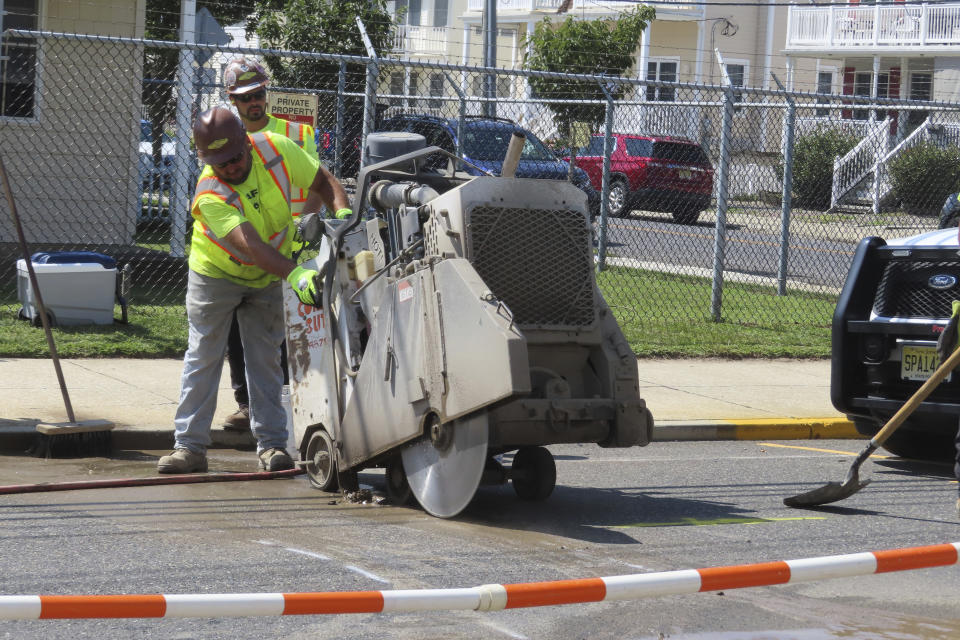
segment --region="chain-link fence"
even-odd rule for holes
[[[364,137],[372,131],[412,131],[461,157],[467,173],[498,172],[512,131],[520,127],[528,136],[517,176],[571,180],[585,192],[594,220],[599,278],[608,301],[624,321],[680,323],[720,320],[748,326],[790,323],[827,325],[858,239],[867,236],[899,237],[935,228],[945,196],[960,189],[960,105],[753,89],[729,85],[699,85],[492,69],[308,53],[236,49],[72,35],[6,32],[3,45],[18,82],[5,85],[0,143],[32,250],[91,250],[113,256],[131,277],[130,312],[147,314],[153,306],[182,305],[191,225],[189,205],[199,166],[190,142],[191,121],[201,110],[229,102],[221,83],[222,67],[240,53],[266,62],[272,77],[267,103],[286,93],[316,99],[316,135],[320,157],[349,188],[361,164]],[[17,313],[17,242],[6,211],[0,220],[0,301],[4,314]]]

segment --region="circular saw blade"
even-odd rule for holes
[[[445,450],[438,450],[428,438],[423,438],[403,449],[401,455],[404,469],[410,488],[424,510],[437,517],[448,518],[455,516],[467,506],[479,485],[487,457],[488,423],[486,411],[453,421],[452,444]]]

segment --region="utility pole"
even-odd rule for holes
[[[484,8],[482,18],[483,44],[483,66],[487,68],[496,68],[497,42],[497,0],[484,0]],[[483,79],[483,95],[486,99],[483,104],[483,114],[488,117],[496,117],[496,75],[492,73],[486,73]]]

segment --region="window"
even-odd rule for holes
[[[677,71],[678,63],[674,61],[652,60],[648,62],[647,73],[647,80],[667,82],[677,82]],[[671,102],[675,100],[675,87],[646,86],[646,99],[649,101],[667,101]]]
[[[406,24],[413,26],[419,26],[421,22],[422,0],[409,0],[407,5],[408,11]]]
[[[582,157],[603,157],[604,153],[604,142],[605,138],[602,136],[592,136],[587,144],[579,150],[578,155]],[[617,138],[613,137],[611,141],[611,153],[616,147]]]
[[[817,77],[817,84],[816,93],[821,94],[828,94],[833,92],[833,71],[819,71]],[[829,109],[823,108],[818,108],[814,114],[818,117],[829,117]],[[825,103],[829,100],[825,98],[817,98],[817,103]]]
[[[403,98],[397,96],[403,95],[404,91],[404,72],[392,72],[390,76],[389,91],[392,97],[389,98],[389,104],[392,106],[402,106],[403,102]]]
[[[625,144],[627,155],[634,157],[653,157],[653,144],[652,140],[647,139],[627,138],[625,140]]]
[[[654,143],[652,157],[670,162],[685,164],[698,164],[705,165],[710,163],[705,153],[699,145],[660,141]]]
[[[438,26],[442,27],[447,26],[448,16],[448,0],[434,0],[433,21],[433,26]]]
[[[30,118],[35,115],[36,61],[37,44],[34,40],[23,38],[4,38],[0,51],[0,101],[2,105],[2,115],[7,117]],[[38,22],[38,0],[0,0],[0,17],[3,29],[36,30]]]
[[[445,79],[443,73],[435,73],[430,75],[429,90],[429,95],[432,97],[438,97],[443,95],[443,92]],[[435,109],[440,109],[442,106],[442,100],[429,100],[429,107]]]
[[[872,95],[872,72],[856,72],[854,76],[854,95],[868,97]],[[889,73],[883,72],[878,74],[877,79],[877,97],[885,98],[889,96]],[[867,120],[870,116],[870,110],[866,109],[856,109],[853,113],[853,119],[862,120]],[[875,110],[877,120],[883,120],[887,114],[886,110]]]
[[[930,101],[932,97],[932,74],[927,71],[922,72],[911,72],[909,94],[911,100]],[[920,125],[928,116],[930,112],[924,111],[910,110],[908,116],[908,129],[911,130]]]
[[[498,76],[497,78],[496,89],[497,97],[503,98],[507,98],[511,97],[513,82],[513,76]]]
[[[407,94],[409,96],[417,96],[419,91],[419,74],[412,72],[409,74]],[[416,108],[417,102],[415,98],[407,99],[407,108]]]
[[[724,65],[731,84],[735,87],[742,87],[746,86],[747,74],[747,69],[746,64],[738,63],[728,63]],[[737,103],[743,101],[743,92],[734,91],[734,102]],[[735,107],[735,111],[739,111],[740,107]]]

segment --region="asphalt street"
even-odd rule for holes
[[[591,445],[553,446],[559,483],[548,501],[520,502],[509,485],[480,486],[472,503],[458,518],[441,521],[414,507],[354,503],[310,488],[305,478],[255,482],[110,489],[2,496],[0,562],[5,594],[178,593],[240,593],[443,588],[579,578],[741,564],[951,542],[960,538],[960,526],[953,504],[957,490],[950,467],[878,456],[865,463],[864,472],[874,483],[843,502],[811,510],[788,509],[781,499],[842,477],[863,443],[855,440],[662,442],[644,448],[604,449]],[[960,636],[960,615],[955,604],[960,572],[954,567],[623,602],[500,611],[216,619],[8,621],[0,629],[9,638],[317,638],[694,638],[698,640],[858,638],[932,639]],[[152,476],[158,451],[130,451],[121,459],[42,460],[14,456],[6,457],[0,476],[4,484],[60,479]],[[211,453],[211,471],[254,471],[254,454],[223,449]],[[383,490],[382,471],[371,469],[361,473],[361,481],[377,494]]]

